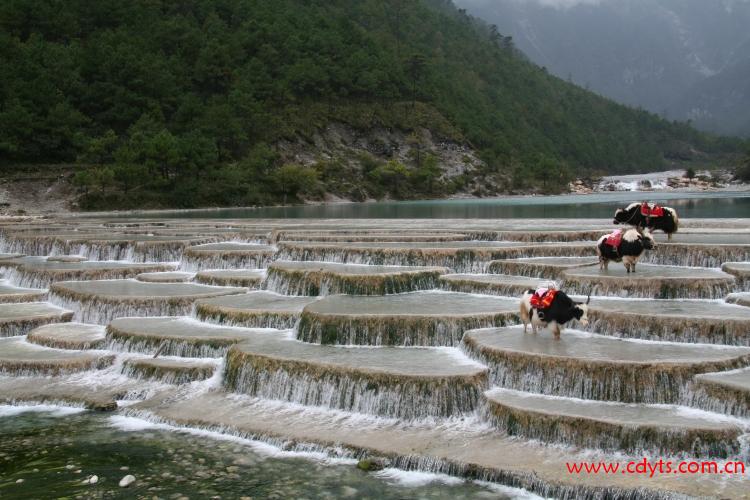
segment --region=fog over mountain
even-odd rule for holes
[[[728,134],[750,136],[750,0],[454,0],[458,6],[498,27],[501,34],[513,36],[515,44],[533,61],[545,67],[552,73],[626,104],[641,107],[676,120],[690,120],[698,128]]]

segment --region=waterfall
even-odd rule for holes
[[[365,295],[380,295],[402,293],[437,288],[437,278],[448,270],[403,271],[403,273],[377,274],[348,275],[324,270],[292,270],[270,266],[268,270],[266,279],[263,284],[263,289],[286,295],[303,295],[314,296],[334,294]]]
[[[655,251],[645,252],[641,262],[665,265],[696,267],[719,267],[726,262],[733,262],[750,261],[750,245],[698,244],[660,243]]]
[[[473,411],[486,384],[486,374],[469,377],[424,378],[362,372],[353,367],[349,368],[302,363],[285,362],[261,356],[254,356],[231,349],[227,356],[224,384],[229,390],[268,399],[284,400],[310,406],[324,406],[332,408],[387,417],[414,419],[429,417],[448,417]]]
[[[517,436],[549,443],[558,443],[592,449],[601,449],[616,452],[625,452],[633,456],[654,455],[678,457],[690,459],[695,457],[716,458],[737,457],[740,452],[739,434],[743,432],[739,425],[733,428],[721,430],[698,427],[661,427],[658,421],[646,422],[642,425],[627,425],[604,419],[587,418],[559,413],[540,411],[528,411],[482,399],[479,414],[495,427],[511,436]],[[580,400],[583,407],[588,403],[584,400]],[[552,407],[555,398],[550,398]]]
[[[80,322],[106,325],[111,321],[120,317],[173,316],[182,316],[189,315],[192,311],[195,297],[138,297],[132,298],[101,296],[90,296],[81,294],[69,293],[62,289],[50,290],[49,298],[51,303],[73,311],[75,320]]]
[[[600,309],[590,309],[588,314],[590,322],[586,330],[600,334],[610,335],[618,337],[658,341],[667,341],[691,343],[704,343],[737,346],[750,346],[750,320],[727,318],[717,321],[716,317],[698,317],[680,316],[668,317],[645,314],[622,313],[615,311],[608,311],[605,306]]]
[[[630,403],[660,403],[673,404],[680,401],[681,395],[695,374],[731,369],[745,366],[750,361],[747,357],[713,361],[704,361],[699,364],[661,363],[646,364],[609,362],[551,356],[539,356],[522,352],[489,350],[484,349],[468,336],[462,344],[467,353],[490,367],[490,383],[504,388],[527,392],[584,399]]]
[[[196,360],[191,363],[185,363],[178,361],[170,361],[161,356],[157,361],[149,358],[143,359],[132,358],[126,361],[123,365],[121,373],[129,377],[148,380],[155,380],[165,384],[178,385],[207,379],[212,376],[219,365],[220,358],[211,362]]]
[[[489,315],[445,317],[423,316],[394,316],[390,317],[378,316],[331,316],[303,311],[297,329],[297,338],[302,341],[323,344],[336,344],[408,346],[458,346],[464,332],[471,329],[501,326],[517,321],[518,317],[517,313],[504,313]]]

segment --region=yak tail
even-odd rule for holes
[[[676,210],[672,209],[670,209],[673,215],[673,217],[675,224],[675,231],[673,232],[677,232],[679,228],[679,218]]]

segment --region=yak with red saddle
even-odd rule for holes
[[[619,229],[608,235],[602,236],[597,242],[596,250],[599,257],[600,269],[607,270],[609,261],[623,262],[627,272],[635,272],[636,268],[636,263],[645,250],[650,250],[654,249],[656,245],[648,229],[635,228],[623,231]]]
[[[652,230],[660,230],[664,232],[668,235],[668,239],[671,240],[672,234],[678,231],[679,223],[679,219],[677,213],[673,208],[660,206],[653,203],[643,202],[641,203],[633,203],[622,209],[617,209],[614,216],[613,224],[626,224],[637,227],[646,228]]]
[[[542,288],[535,290],[527,290],[521,298],[520,307],[520,316],[524,326],[524,334],[527,330],[527,326],[530,322],[534,334],[536,334],[539,327],[544,328],[550,326],[555,338],[559,340],[562,329],[569,322],[575,319],[584,327],[588,325],[588,304],[590,300],[590,296],[585,303],[573,301],[568,295],[561,291],[553,288]]]

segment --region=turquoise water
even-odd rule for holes
[[[677,209],[681,217],[692,218],[721,218],[750,217],[750,192],[701,192],[695,193],[673,192],[616,192],[586,195],[522,196],[478,199],[351,203],[279,207],[237,208],[148,212],[136,213],[140,217],[199,218],[591,218],[612,217],[614,210],[631,202],[648,200],[666,204]]]
[[[18,408],[0,407],[0,499],[81,498],[225,498],[330,499],[334,498],[373,499],[456,499],[529,497],[521,490],[506,490],[488,485],[462,481],[452,477],[387,470],[378,474],[359,471],[351,461],[334,461],[285,453],[261,443],[236,439],[221,439],[145,425],[143,421],[93,412],[70,413],[64,409],[18,413]],[[137,481],[127,489],[118,487],[119,480],[127,474],[135,475]],[[82,484],[93,475],[98,477],[96,484]]]

